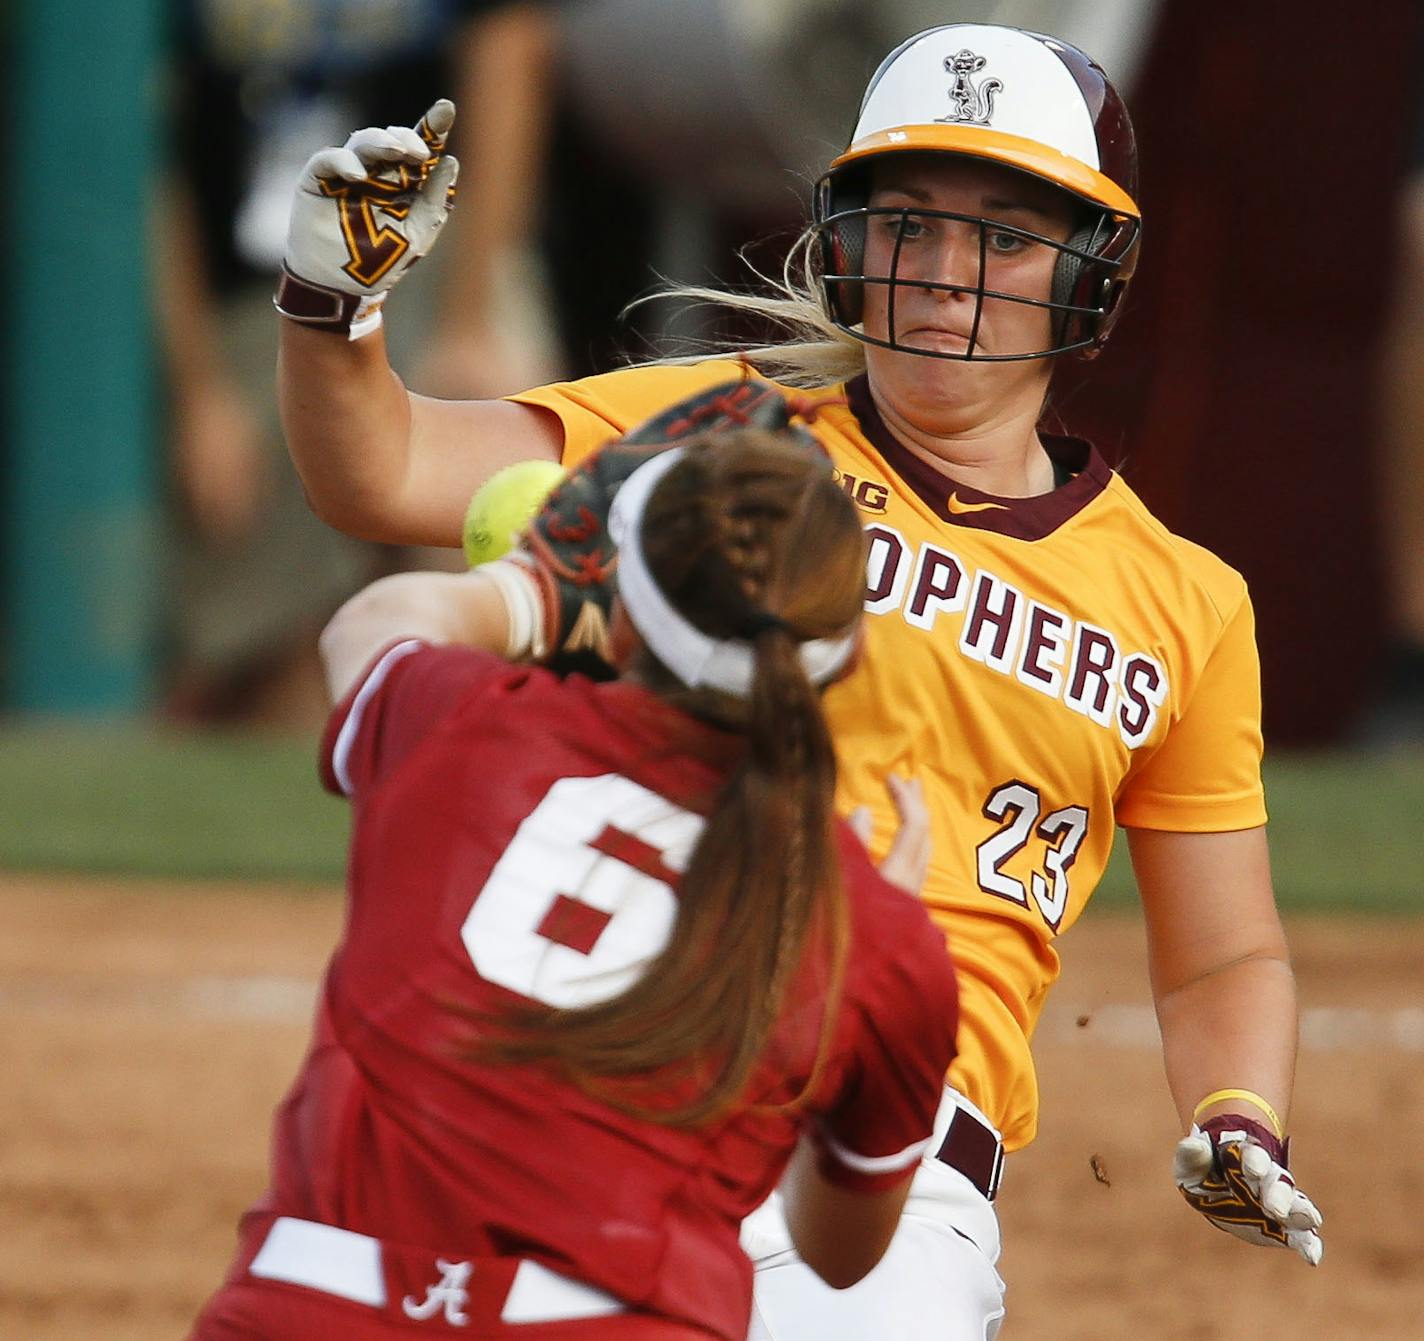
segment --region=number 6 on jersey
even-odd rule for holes
[[[700,818],[620,775],[559,778],[521,824],[476,897],[460,933],[476,970],[488,981],[555,1008],[579,1008],[606,1001],[627,990],[668,942],[677,912],[676,885],[705,822]]]

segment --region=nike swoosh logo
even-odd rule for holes
[[[951,492],[947,500],[947,507],[952,514],[960,515],[988,510],[1008,510],[1007,505],[992,502],[974,503],[961,501],[955,492]]]

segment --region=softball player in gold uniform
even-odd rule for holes
[[[871,541],[866,653],[856,674],[828,692],[826,703],[842,759],[842,809],[870,808],[881,843],[888,844],[896,824],[882,780],[892,772],[925,778],[935,838],[925,898],[956,949],[962,979],[961,1053],[950,1080],[996,1123],[1010,1151],[1033,1139],[1038,1103],[1027,1043],[1059,964],[1052,940],[1076,920],[1107,862],[1116,825],[1183,831],[1254,828],[1266,822],[1260,779],[1259,695],[1252,617],[1244,581],[1218,558],[1168,532],[1085,442],[1048,438],[1045,445],[1071,480],[1038,498],[990,497],[921,466],[888,436],[861,381],[809,397],[816,409],[810,425],[860,509]],[[559,415],[568,465],[672,403],[728,379],[725,361],[688,367],[647,367],[525,393],[513,399]]]
[[[884,777],[909,772],[924,780],[935,848],[924,895],[952,943],[962,985],[959,1046],[937,1132],[888,1255],[862,1283],[836,1295],[795,1259],[772,1202],[748,1222],[743,1242],[759,1266],[753,1336],[777,1341],[978,1340],[995,1334],[1003,1311],[994,1207],[1004,1154],[1033,1139],[1038,1107],[1029,1040],[1059,964],[1053,941],[1078,918],[1105,865],[1116,825],[1125,827],[1143,906],[1167,1078],[1184,1127],[1172,1173],[1188,1203],[1221,1229],[1320,1261],[1319,1213],[1290,1179],[1280,1115],[1290,1100],[1296,1042],[1295,990],[1270,883],[1260,774],[1259,688],[1251,609],[1242,578],[1208,553],[1164,529],[1089,446],[1039,429],[1055,358],[1095,352],[1109,335],[1136,262],[1140,227],[1132,125],[1110,82],[1082,52],[1040,35],[981,25],[950,25],[915,35],[890,54],[870,83],[851,142],[820,183],[799,259],[774,297],[719,296],[782,323],[787,341],[743,352],[758,375],[805,392],[807,425],[829,453],[872,538],[863,664],[825,700],[843,764],[843,806],[871,808],[877,851],[889,840]],[[739,374],[726,360],[630,369],[497,402],[445,403],[410,395],[389,371],[380,335],[380,286],[354,284],[338,261],[354,249],[322,193],[308,190],[295,205],[285,284],[281,391],[289,444],[314,504],[334,525],[391,540],[457,544],[466,499],[500,465],[535,456],[572,462],[670,403]],[[421,147],[398,133],[357,132],[348,158],[313,163],[312,180],[337,175],[356,194],[396,162],[410,191],[410,252],[429,247],[440,219],[423,181],[442,199],[449,176],[428,119]]]

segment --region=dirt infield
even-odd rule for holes
[[[332,890],[157,886],[2,876],[0,890],[0,1336],[22,1341],[177,1339],[227,1264],[237,1215],[263,1188],[268,1118],[302,1053],[316,977],[339,928],[340,902]],[[1290,926],[1307,1018],[1293,1126],[1300,1180],[1326,1213],[1326,1264],[1314,1273],[1288,1254],[1250,1249],[1196,1221],[1180,1203],[1166,1173],[1176,1130],[1151,1032],[1139,925],[1127,918],[1091,917],[1063,941],[1067,970],[1038,1038],[1046,1113],[1041,1140],[1009,1162],[1003,1198],[1009,1307],[1006,1341],[1275,1339],[1417,1339],[1424,1306],[1424,1182],[1417,1147],[1424,1114],[1424,922],[1300,921]]]

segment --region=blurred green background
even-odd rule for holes
[[[0,869],[62,871],[189,879],[340,881],[350,821],[347,803],[323,792],[316,778],[316,742],[294,738],[75,725],[12,727],[0,731]],[[1268,762],[1266,773],[1276,883],[1281,905],[1287,910],[1417,913],[1424,909],[1424,757],[1363,758],[1335,752],[1281,755]],[[1124,843],[1120,842],[1096,900],[1105,904],[1129,904],[1135,897]]]

